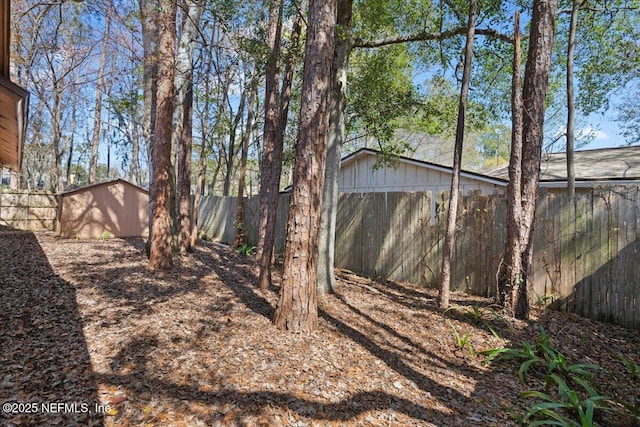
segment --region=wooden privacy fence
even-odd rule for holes
[[[575,212],[564,195],[548,195],[540,199],[534,233],[533,298],[547,298],[554,308],[570,311],[592,319],[605,321],[640,330],[640,248],[637,241],[640,236],[640,186],[610,186],[595,189],[585,194],[577,195]]]
[[[431,193],[416,192],[412,193],[346,193],[341,195],[338,210],[336,237],[336,267],[348,269],[366,275],[434,287],[438,285],[446,225],[446,193],[437,195],[435,221],[431,219]],[[458,228],[452,263],[452,289],[487,296],[495,295],[495,274],[502,254],[505,230],[495,222],[504,213],[502,197],[475,194],[461,200]]]
[[[27,190],[14,190],[2,189],[0,200],[0,225],[22,230],[36,230],[53,229],[55,224],[57,211],[57,201],[54,193],[46,192],[31,192]]]
[[[198,229],[211,240],[231,244],[234,240],[236,232],[235,223],[236,219],[237,197],[203,196],[199,206]],[[245,218],[244,222],[246,240],[249,244],[256,245],[258,240],[259,214],[259,196],[245,197]],[[279,194],[276,222],[275,251],[278,254],[284,252],[285,234],[289,200],[289,194]]]
[[[637,186],[610,186],[578,194],[575,211],[568,203],[564,194],[554,194],[544,191],[540,194],[533,239],[533,260],[531,285],[531,303],[544,305],[640,330],[640,249],[638,242],[640,231],[640,192]],[[339,196],[336,239],[336,266],[364,275],[414,283],[432,287],[437,286],[446,224],[446,194],[436,194],[436,204],[431,203],[431,194],[427,192],[405,193],[344,193]],[[452,289],[484,296],[495,296],[497,287],[496,275],[502,258],[506,233],[506,201],[503,195],[485,196],[474,193],[461,199],[458,220],[458,229],[452,263]],[[214,240],[232,242],[234,235],[236,198],[206,197],[200,207],[200,227]],[[258,198],[246,198],[245,223],[247,239],[254,245],[257,240]],[[288,195],[281,195],[279,200],[276,251],[283,251]],[[436,206],[435,216],[431,215],[432,204]]]

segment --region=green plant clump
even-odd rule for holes
[[[236,250],[237,253],[246,256],[254,255],[255,254],[257,249],[256,246],[249,245],[245,243],[237,249]]]
[[[633,362],[633,361],[625,359],[626,358],[621,358],[621,363],[624,365],[631,376],[636,379],[640,378],[640,365]]]
[[[466,332],[465,334],[461,336],[453,324],[450,321],[449,324],[453,330],[455,341],[456,339],[456,345],[458,350],[463,350],[467,348],[471,357],[475,356],[475,352],[474,352],[472,344],[470,341],[471,331]]]
[[[457,306],[451,306],[444,311],[444,313],[451,311],[456,311],[467,312],[472,318],[475,324],[484,326],[495,338],[500,338],[494,327],[490,321],[486,319],[488,317],[496,321],[506,323],[506,319],[491,309],[482,309],[477,304],[469,307]]]
[[[549,338],[542,327],[536,344],[524,342],[521,349],[503,348],[492,349],[480,353],[486,356],[485,363],[511,359],[521,359],[522,361],[517,374],[523,383],[528,385],[528,375],[532,372],[542,373],[544,386],[543,390],[528,390],[521,393],[521,397],[537,399],[529,408],[521,421],[523,425],[536,426],[548,425],[588,427],[597,425],[595,421],[601,412],[624,412],[640,419],[640,409],[621,401],[602,394],[599,384],[594,380],[592,373],[602,369],[596,364],[569,364],[563,354],[550,345]]]

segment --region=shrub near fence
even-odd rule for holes
[[[533,262],[531,282],[531,304],[550,305],[554,308],[575,312],[586,317],[640,329],[640,271],[638,237],[640,233],[640,219],[639,190],[637,186],[611,186],[578,194],[575,209],[568,205],[565,195],[542,191],[540,195],[533,238]],[[434,287],[438,285],[442,248],[446,226],[447,194],[436,195],[436,213],[431,214],[431,193],[343,193],[339,198],[336,240],[336,266],[364,275],[414,283]],[[502,257],[506,232],[506,202],[504,196],[472,194],[462,198],[452,263],[452,289],[484,296],[494,296],[497,288],[496,276]],[[234,236],[235,198],[206,197],[200,208],[201,226],[206,233],[218,240],[231,242]],[[248,242],[255,244],[257,240],[258,202],[256,197],[247,200],[245,221]],[[288,199],[282,194],[279,202],[276,251],[283,249]]]
[[[22,230],[36,230],[53,229],[55,224],[57,212],[57,202],[55,194],[48,192],[31,192],[27,190],[14,190],[2,189],[0,200],[0,225]]]

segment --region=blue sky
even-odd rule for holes
[[[617,147],[625,144],[625,140],[620,133],[620,128],[617,123],[613,120],[615,112],[607,112],[605,113],[592,113],[587,119],[587,121],[596,134],[593,141],[580,149],[593,149],[600,148]]]

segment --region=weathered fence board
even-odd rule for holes
[[[2,189],[0,200],[0,225],[22,230],[36,230],[53,229],[55,225],[57,210],[57,201],[54,193],[42,192],[31,192],[24,190],[16,190]]]
[[[234,226],[237,201],[235,197],[202,197],[199,209],[198,225],[199,229],[206,230],[207,236],[213,240],[228,243],[232,243],[235,236],[235,230]]]
[[[640,251],[638,240],[640,233],[640,192],[638,186],[618,186],[600,188],[576,194],[575,207],[570,204],[565,196],[541,191],[533,234],[533,262],[530,280],[531,303],[574,312],[583,316],[640,329]],[[447,194],[411,193],[344,193],[339,198],[336,232],[336,267],[350,270],[360,274],[431,286],[438,286],[446,222]],[[452,289],[485,296],[495,296],[497,288],[497,274],[502,258],[506,233],[506,202],[504,196],[484,196],[473,193],[460,200],[457,237],[452,260]],[[205,197],[201,206],[201,229],[217,240],[232,242],[236,203],[230,198]],[[254,197],[246,200],[245,220],[248,240],[254,245],[257,240],[258,200]],[[278,210],[276,252],[283,252],[288,196],[281,195]],[[431,197],[435,197],[436,212],[432,214]]]

